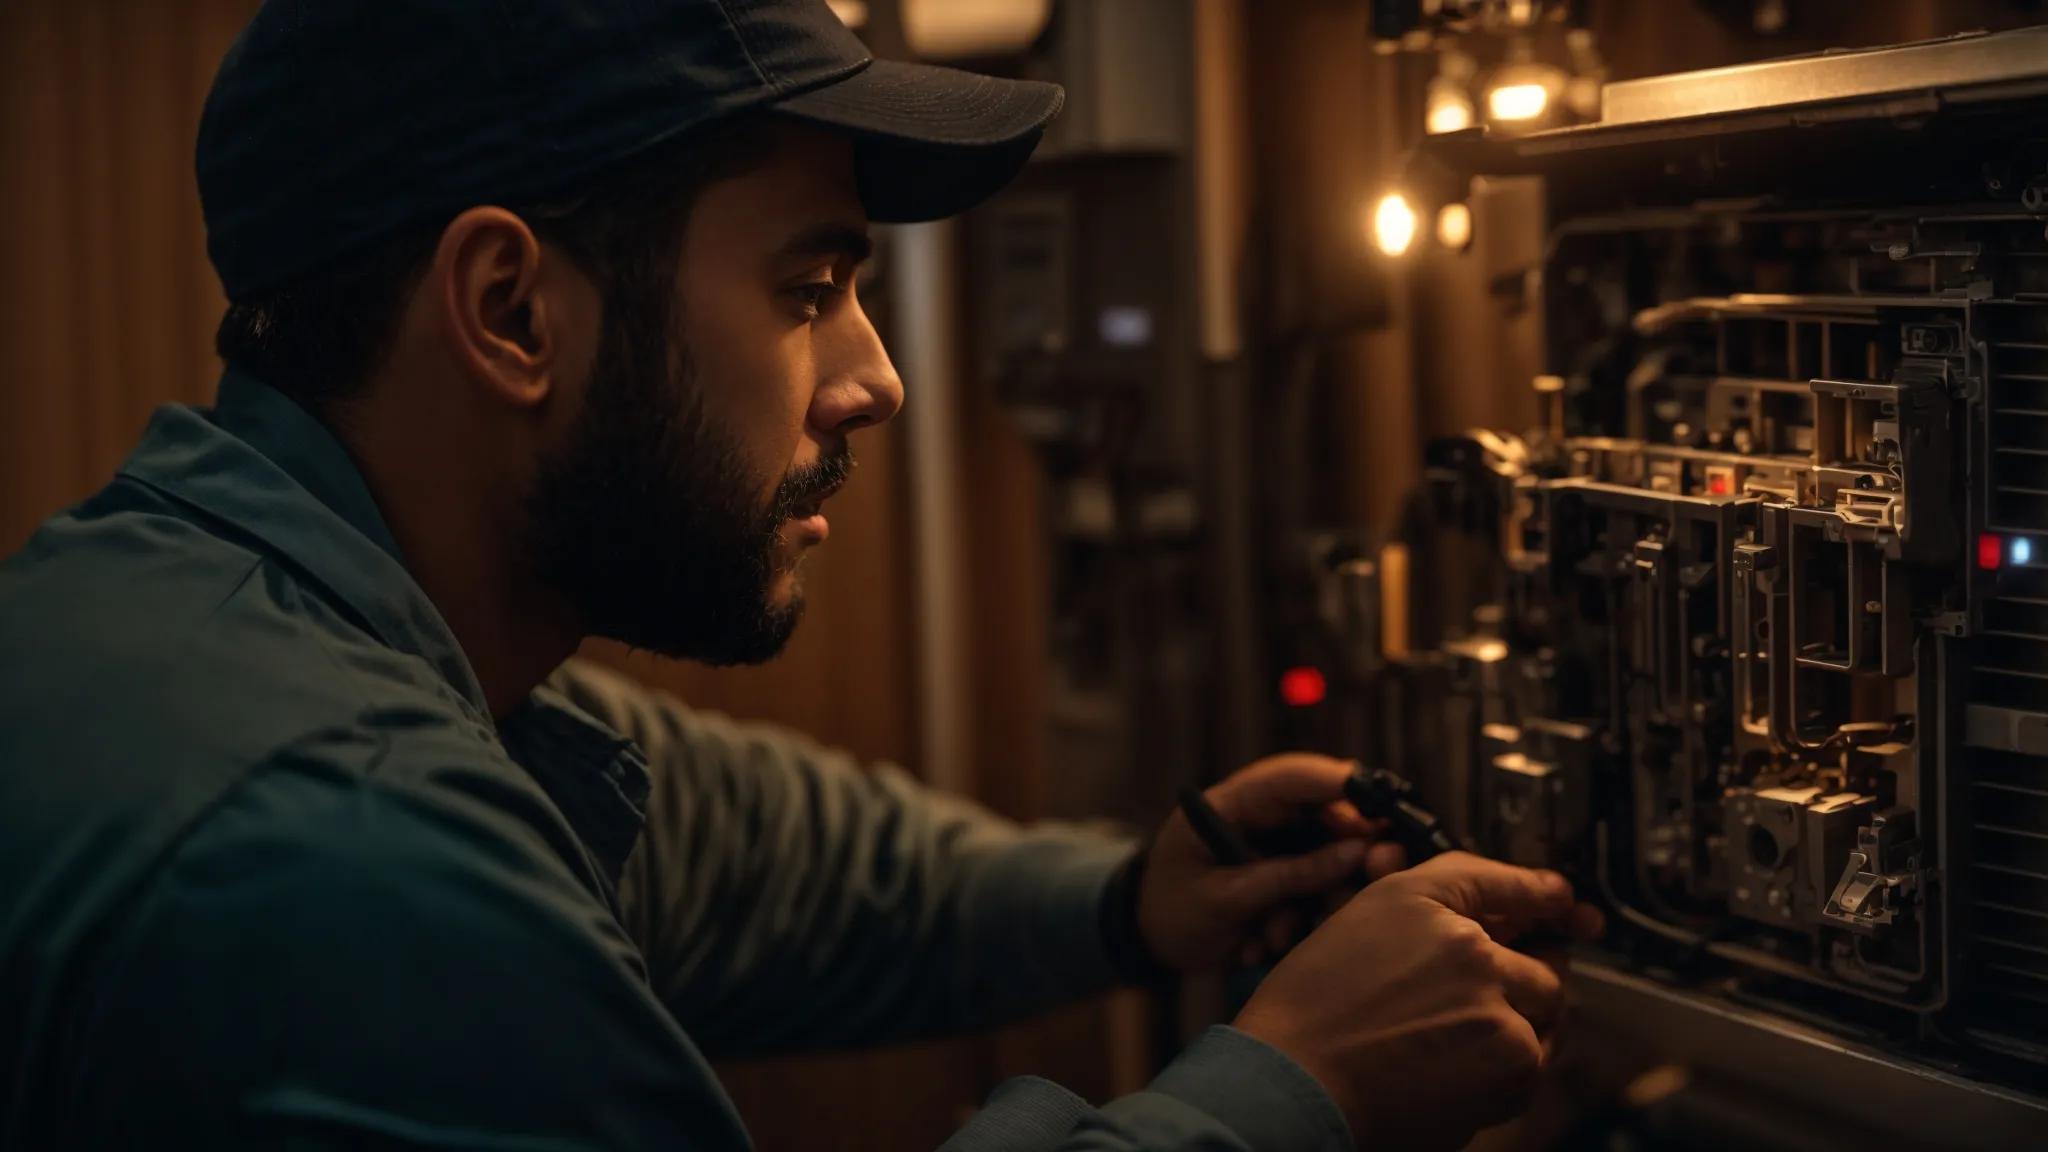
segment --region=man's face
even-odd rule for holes
[[[821,131],[771,122],[762,127],[776,136],[760,164],[702,190],[690,212],[671,292],[629,273],[613,286],[582,410],[568,443],[543,464],[527,505],[542,576],[580,611],[590,632],[671,656],[721,664],[763,662],[782,649],[802,612],[802,559],[828,534],[823,502],[845,481],[852,465],[847,433],[891,418],[902,403],[902,386],[856,295],[856,274],[867,253],[867,224],[856,190],[851,142]]]

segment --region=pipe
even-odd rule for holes
[[[917,591],[920,752],[924,778],[937,788],[972,795],[971,714],[974,668],[968,654],[967,562],[959,495],[966,487],[959,447],[958,395],[961,383],[957,350],[956,226],[950,220],[898,227],[892,231],[890,288],[896,321],[895,355],[916,396],[904,409]]]

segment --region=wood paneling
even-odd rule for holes
[[[222,301],[206,259],[191,155],[195,125],[215,64],[254,5],[246,0],[185,0],[179,3],[63,3],[56,0],[16,0],[0,5],[0,341],[0,552],[12,551],[43,517],[100,487],[128,451],[153,408],[166,400],[200,401],[210,396],[217,376],[210,338]]]

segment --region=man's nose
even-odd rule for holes
[[[822,433],[840,437],[857,429],[886,422],[900,410],[904,399],[904,387],[876,330],[856,301],[844,311],[821,353],[822,382],[812,404],[811,422]]]

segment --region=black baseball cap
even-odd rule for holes
[[[961,212],[1003,187],[1020,169],[1063,100],[1057,85],[994,78],[941,67],[874,59],[822,0],[266,0],[224,59],[207,99],[198,136],[197,170],[210,256],[231,301],[283,287],[380,238],[481,203],[511,203],[547,196],[653,146],[739,112],[764,109],[853,135],[860,193],[871,220],[894,223],[935,219]]]

